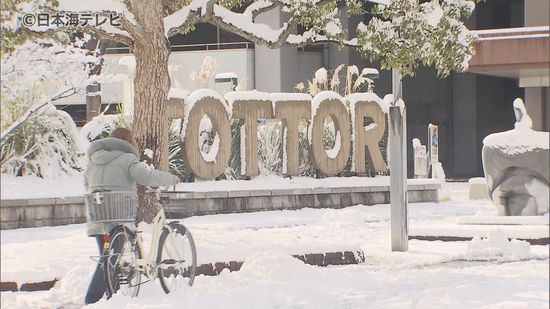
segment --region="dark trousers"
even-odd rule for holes
[[[85,303],[88,304],[94,303],[100,300],[105,293],[106,289],[105,281],[104,283],[103,269],[102,265],[98,263],[89,286],[85,299]],[[103,235],[93,235],[96,239],[99,251],[99,255],[102,255],[103,251]]]

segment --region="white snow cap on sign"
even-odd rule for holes
[[[189,95],[187,96],[184,107],[184,116],[182,126],[182,137],[185,136],[186,129],[189,117],[190,112],[198,101],[206,97],[211,97],[219,101],[223,104],[225,110],[229,118],[231,117],[231,111],[228,107],[223,97],[217,92],[213,90],[209,89],[199,89],[194,91]]]
[[[226,93],[224,97],[227,102],[231,107],[235,101],[270,101],[271,97],[269,93],[257,91],[258,90],[254,90],[250,91],[246,91],[230,92]]]
[[[362,101],[374,101],[379,105],[383,112],[387,114],[389,112],[389,108],[393,97],[386,99],[388,95],[383,99],[374,93],[365,92],[367,93],[353,93],[348,95],[347,98],[350,104],[350,110],[354,115],[355,111],[355,103]]]
[[[413,148],[417,148],[422,146],[420,140],[417,138],[413,138],[412,140]]]
[[[215,75],[216,80],[217,79],[234,78],[238,78],[238,75],[236,73],[232,72],[223,72]]]
[[[361,73],[362,76],[372,74],[370,75],[375,75],[379,74],[379,71],[377,69],[371,68],[364,68]]]
[[[270,96],[271,100],[275,102],[284,101],[311,101],[312,99],[311,95],[310,95],[306,93],[271,93]]]
[[[315,80],[317,80],[319,82],[323,82],[327,81],[327,70],[323,67],[319,69],[315,72]]]

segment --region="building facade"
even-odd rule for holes
[[[467,22],[468,28],[476,31],[481,38],[467,73],[454,73],[443,79],[437,78],[435,70],[428,68],[420,68],[415,76],[403,78],[403,97],[407,106],[407,139],[419,138],[423,144],[427,143],[427,129],[429,122],[439,126],[439,156],[448,178],[464,178],[483,175],[481,160],[481,151],[483,138],[491,133],[512,129],[515,121],[512,105],[514,98],[523,98],[536,130],[548,131],[550,127],[550,102],[549,79],[550,61],[549,0],[488,0],[478,3],[473,15]],[[172,86],[178,88],[192,90],[206,86],[222,91],[225,86],[214,83],[214,74],[230,72],[238,75],[239,89],[272,92],[294,92],[296,84],[310,80],[318,68],[323,67],[331,71],[341,64],[378,68],[377,64],[368,62],[352,49],[339,49],[335,44],[324,44],[300,48],[285,46],[279,49],[272,49],[247,42],[239,36],[220,30],[208,24],[198,24],[195,31],[185,36],[179,35],[171,38],[172,52],[170,59]],[[102,85],[102,102],[113,110],[116,105],[131,108],[133,85],[130,77],[127,81]],[[126,47],[113,45],[106,49],[104,72],[132,75],[131,68],[132,56]],[[73,115],[79,124],[85,123],[85,96],[81,95],[69,98],[59,104]],[[215,60],[216,66],[207,82],[191,79],[192,72],[200,69],[202,61],[208,56]],[[380,78],[375,81],[375,92],[381,97],[391,92],[391,71],[380,71]],[[259,20],[275,27],[281,26],[284,20],[280,13],[271,13],[258,16]],[[367,21],[368,16],[345,19],[345,26],[352,33],[360,21]],[[412,174],[412,142],[408,144],[409,178]]]

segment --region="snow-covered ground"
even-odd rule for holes
[[[434,242],[410,240],[408,252],[390,252],[390,210],[388,205],[365,206],[358,205],[342,209],[310,209],[191,217],[181,221],[192,231],[198,248],[199,263],[245,260],[241,271],[231,273],[225,271],[217,277],[198,276],[192,288],[165,295],[158,282],[146,283],[136,299],[117,295],[109,300],[102,300],[90,308],[443,308],[549,308],[549,247],[529,245],[523,242],[508,242],[496,228],[489,239],[475,239],[470,242]],[[52,290],[41,292],[1,292],[1,308],[52,308],[81,306],[95,263],[87,257],[96,254],[94,241],[85,237],[85,224],[1,231],[1,281],[34,282],[61,278]],[[453,195],[451,201],[443,203],[409,204],[409,223],[411,230],[420,225],[454,226],[460,216],[496,216],[496,209],[487,201],[467,201],[467,183],[446,185]],[[289,255],[294,254],[334,252],[344,250],[363,250],[366,262],[358,265],[319,267],[307,265]]]
[[[390,176],[364,177],[330,177],[318,179],[310,177],[300,177],[286,178],[275,175],[268,176],[257,176],[250,180],[197,181],[190,183],[180,183],[173,187],[168,188],[168,190],[201,192],[224,191],[255,190],[293,189],[355,187],[376,186],[390,186]],[[0,187],[2,199],[54,198],[81,196],[85,193],[83,174],[55,179],[45,179],[33,176],[18,177],[2,174],[1,178],[2,186]],[[439,184],[439,180],[431,179],[408,179],[408,185],[418,185]]]

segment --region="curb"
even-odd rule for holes
[[[331,265],[344,265],[359,264],[365,262],[365,257],[363,251],[346,251],[340,252],[318,253],[298,255],[292,255],[293,257],[302,261],[306,264],[323,267]],[[50,290],[59,279],[56,278],[50,281],[46,281],[30,283],[22,283],[19,289],[17,282],[0,282],[0,292],[13,292],[22,291],[26,292]],[[228,269],[230,272],[239,271],[245,262],[243,261],[231,261],[229,262],[220,262],[198,265],[196,271],[196,275],[216,276],[220,274],[223,270]]]
[[[416,239],[414,240],[435,241],[453,242],[458,241],[470,241],[474,238],[472,237],[449,236],[427,236],[417,235],[413,235],[408,237],[409,240]],[[544,238],[535,238],[531,239],[515,238],[518,240],[525,241],[532,245],[546,245],[550,244],[550,237]],[[513,238],[508,238],[509,241]]]

